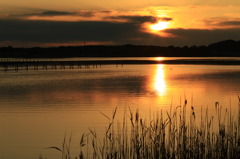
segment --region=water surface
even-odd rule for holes
[[[54,150],[45,149],[51,146],[60,146],[65,133],[71,134],[75,140],[72,144],[73,149],[78,150],[78,142],[82,133],[87,132],[89,127],[100,131],[109,122],[100,112],[111,115],[114,108],[118,106],[117,118],[120,120],[124,113],[124,109],[129,107],[133,110],[139,109],[145,112],[161,110],[168,111],[171,105],[175,107],[183,103],[186,98],[189,106],[194,106],[196,111],[208,108],[210,112],[214,112],[214,105],[217,100],[224,107],[229,107],[233,110],[237,109],[238,96],[240,93],[240,66],[206,65],[125,65],[121,66],[111,65],[104,65],[98,68],[94,67],[78,69],[72,69],[28,70],[11,71],[5,72],[1,70],[0,75],[0,158],[6,159],[19,158],[30,159],[37,158],[40,153],[49,159],[60,158],[60,153]]]

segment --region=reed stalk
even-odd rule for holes
[[[86,158],[97,159],[177,159],[208,159],[212,158],[221,159],[234,159],[240,157],[240,99],[239,97],[238,111],[237,113],[233,113],[231,108],[224,110],[218,102],[215,103],[215,115],[209,114],[208,109],[202,111],[196,115],[194,106],[189,106],[186,99],[183,105],[180,105],[174,108],[172,106],[168,112],[163,112],[162,110],[151,113],[149,119],[143,118],[139,110],[133,111],[129,108],[128,114],[126,111],[121,122],[115,120],[117,112],[117,107],[113,112],[113,116],[107,116],[106,114],[102,113],[109,121],[109,123],[106,128],[104,136],[101,137],[97,135],[97,132],[89,128],[89,133],[86,135],[83,134],[80,142],[80,154],[74,158],[77,159],[82,159]],[[62,153],[62,159],[71,159],[70,148],[71,136],[67,143],[65,135],[61,150],[59,147],[50,147],[56,149]],[[83,149],[87,146],[87,151]]]

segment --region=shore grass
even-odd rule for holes
[[[83,134],[79,143],[80,148],[78,156],[72,157],[70,151],[71,135],[68,140],[65,135],[63,143],[61,148],[57,147],[49,147],[57,150],[62,153],[62,159],[69,159],[73,158],[78,159],[129,159],[206,159],[214,158],[219,159],[232,159],[240,157],[240,99],[239,97],[238,111],[232,112],[231,108],[223,110],[222,106],[217,101],[215,104],[215,115],[210,115],[208,110],[202,110],[197,117],[193,106],[189,106],[186,99],[184,104],[173,108],[168,112],[159,111],[151,114],[149,119],[143,118],[137,109],[134,113],[130,108],[125,114],[121,122],[116,121],[115,117],[117,112],[117,107],[113,112],[113,116],[108,116],[102,113],[109,121],[109,125],[106,126],[106,130],[103,136],[99,136],[97,132],[89,128],[89,132],[87,134]]]

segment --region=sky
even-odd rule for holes
[[[6,1],[0,1],[0,47],[6,46],[21,47],[33,47],[37,46],[41,47],[62,46],[80,46],[84,44],[89,45],[120,45],[129,44],[140,45],[181,46],[206,45],[227,39],[240,40],[240,0],[144,0],[91,0],[30,0],[8,0]]]

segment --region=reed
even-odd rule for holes
[[[215,103],[215,115],[210,115],[208,110],[201,110],[200,116],[197,118],[194,108],[194,106],[188,106],[186,99],[184,104],[170,109],[170,111],[165,113],[162,110],[151,114],[149,119],[143,118],[137,109],[134,113],[129,107],[128,113],[126,112],[121,122],[114,120],[117,112],[117,107],[113,112],[113,116],[108,116],[102,113],[109,121],[104,135],[100,137],[98,136],[96,131],[89,129],[89,133],[86,135],[83,134],[80,142],[80,154],[74,158],[77,159],[82,159],[86,158],[99,159],[158,159],[188,159],[192,158],[199,159],[207,159],[211,158],[222,159],[232,159],[240,157],[240,104],[238,104],[238,112],[234,113],[232,112],[231,108],[224,110],[218,102]],[[62,153],[62,159],[70,159],[70,140],[67,144],[65,136],[63,144],[61,149],[57,147],[52,147]]]

